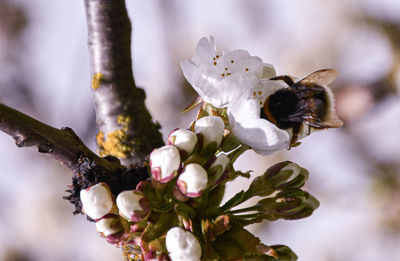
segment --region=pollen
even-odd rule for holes
[[[249,68],[245,68],[245,71],[249,71]]]
[[[217,64],[217,62],[212,63],[216,66]]]
[[[225,70],[228,70],[228,68],[225,68]]]
[[[256,92],[253,92],[253,96],[256,96]]]
[[[231,60],[231,63],[234,63],[234,60]]]
[[[259,91],[258,94],[261,95],[262,93],[262,91]]]
[[[216,59],[214,56],[213,58],[214,62]]]
[[[231,75],[231,73],[227,73],[227,76]]]
[[[219,57],[219,55],[216,55],[217,60]]]
[[[223,77],[226,75],[223,73],[220,75]]]

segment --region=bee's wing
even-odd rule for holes
[[[334,81],[338,74],[338,71],[334,69],[323,69],[314,72],[297,82],[296,85],[306,84],[313,83],[319,85],[328,85]]]

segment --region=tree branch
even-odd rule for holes
[[[38,152],[47,154],[61,163],[76,175],[80,174],[81,170],[82,159],[84,158],[91,162],[93,166],[97,166],[106,170],[110,173],[120,172],[124,167],[116,162],[112,162],[98,156],[90,150],[70,128],[65,128],[57,129],[43,123],[34,119],[29,116],[0,103],[0,130],[14,138],[15,142],[18,147],[33,147],[37,148]]]
[[[110,156],[103,158],[98,156],[90,150],[70,128],[65,128],[57,129],[43,123],[34,119],[29,116],[0,103],[0,130],[13,137],[18,147],[34,147],[41,153],[45,153],[60,162],[73,173],[72,184],[67,191],[71,195],[63,197],[75,205],[75,213],[81,213],[80,190],[103,181],[108,184],[113,194],[117,196],[120,191],[134,189],[139,182],[148,178],[146,167],[139,167],[127,169],[123,166],[117,158]]]
[[[145,94],[143,90],[136,87],[132,73],[131,50],[131,25],[127,13],[124,0],[84,0],[86,9],[88,29],[88,41],[91,59],[92,85],[96,109],[97,121],[99,128],[97,140],[100,155],[112,155],[118,157],[126,165],[141,164],[152,149],[163,145],[162,137],[159,131],[160,126],[152,122],[152,118],[145,105]]]

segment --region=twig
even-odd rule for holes
[[[128,166],[132,164],[141,164],[153,148],[163,145],[162,137],[159,131],[160,125],[153,122],[144,102],[145,94],[143,90],[136,87],[132,73],[131,50],[131,25],[127,13],[124,0],[85,0],[88,29],[88,41],[91,59],[92,82],[99,132],[97,136],[97,141],[100,155],[112,155],[120,158],[123,163]]]
[[[109,174],[119,172],[125,168],[116,161],[112,162],[104,158],[98,156],[90,150],[70,128],[65,128],[57,129],[43,123],[34,119],[29,116],[0,103],[0,130],[14,138],[15,142],[18,147],[36,147],[38,152],[47,154],[61,163],[76,175],[79,175],[82,170],[83,157],[93,165],[106,170]]]

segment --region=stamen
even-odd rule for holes
[[[245,68],[245,71],[249,71],[249,68]]]
[[[217,62],[212,63],[216,66],[217,64]]]
[[[231,60],[231,63],[234,63],[234,60]]]
[[[226,75],[223,73],[220,75],[223,77]]]

